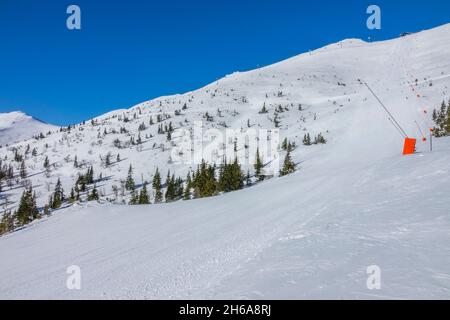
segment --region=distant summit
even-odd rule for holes
[[[13,111],[15,112],[4,113],[0,113],[0,145],[3,146],[7,144],[11,144],[32,137],[32,136],[40,133],[44,133],[58,129],[58,127],[46,123],[29,115],[20,111]]]

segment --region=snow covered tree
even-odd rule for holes
[[[282,143],[282,150],[283,150],[287,151],[288,145],[288,140],[289,139],[285,138]]]
[[[127,177],[125,184],[125,186],[126,190],[130,191],[135,190],[135,182],[133,178],[133,169],[131,164],[130,164]]]
[[[108,167],[111,165],[111,154],[112,153],[108,152],[105,157],[105,166]]]
[[[27,177],[27,173],[26,169],[25,162],[23,159],[20,166],[20,178],[25,179]]]
[[[185,186],[183,193],[183,199],[185,200],[189,200],[191,197],[192,181],[190,173],[188,173],[187,176]]]
[[[76,197],[75,191],[74,188],[72,188],[68,199],[69,203],[73,203],[77,200]]]
[[[167,176],[165,185],[166,185],[165,201],[168,202],[170,202],[174,200],[175,198],[175,177],[170,175],[170,171],[169,171]]]
[[[162,200],[162,194],[161,187],[162,189],[161,183],[161,179],[160,174],[158,169],[157,167],[155,174],[153,178],[152,185],[153,190],[154,188],[155,196],[155,203],[160,203]]]
[[[145,181],[142,190],[140,191],[138,203],[142,205],[149,204],[150,204],[150,202],[147,187],[148,183],[146,182]]]
[[[326,140],[320,132],[315,138],[314,144],[326,144],[327,141]]]
[[[305,134],[303,139],[303,143],[305,146],[309,146],[313,143],[311,143],[311,138],[309,133],[308,133],[306,134]]]
[[[259,111],[259,114],[264,114],[268,113],[268,111],[264,102],[262,109]]]
[[[50,206],[53,210],[54,209],[60,208],[64,200],[64,193],[62,188],[60,179],[58,177],[57,183],[56,183],[54,192],[51,198],[52,200],[50,204]]]
[[[441,105],[441,107],[439,111],[435,109],[433,112],[432,118],[436,125],[432,130],[433,134],[433,136],[438,137],[442,137],[448,135],[450,135],[450,100],[448,103],[448,107],[445,103],[445,101],[443,101]]]
[[[99,199],[99,195],[95,184],[91,192],[88,196],[88,201],[98,201]]]
[[[2,217],[0,221],[0,235],[14,230],[14,217],[11,212],[10,210],[4,212]]]
[[[289,174],[295,172],[295,168],[296,166],[294,162],[292,160],[290,153],[290,151],[288,151],[285,157],[282,169],[280,171],[280,176],[284,176]]]
[[[263,164],[263,163],[260,156],[259,149],[257,147],[256,156],[254,167],[255,171],[255,175],[258,181],[263,181],[264,179],[264,175],[262,174]]]
[[[15,214],[19,227],[29,223],[35,219],[39,217],[39,212],[36,205],[36,198],[31,186],[23,192],[19,205],[19,207]]]

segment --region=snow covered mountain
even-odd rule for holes
[[[21,140],[28,139],[35,135],[42,133],[45,134],[50,131],[54,131],[58,129],[57,127],[43,122],[24,113],[19,111],[4,113],[0,113],[0,146],[17,142]]]
[[[394,40],[372,43],[350,39],[253,71],[233,74],[195,91],[148,101],[128,109],[118,110],[39,139],[32,139],[0,149],[0,156],[18,172],[23,161],[14,161],[15,154],[21,154],[27,171],[25,182],[5,184],[0,199],[6,209],[16,209],[24,186],[32,184],[41,209],[47,202],[59,178],[67,195],[79,175],[93,167],[101,203],[80,201],[31,224],[23,229],[0,238],[0,297],[7,298],[376,298],[448,298],[450,291],[450,248],[450,199],[444,192],[450,188],[450,142],[448,138],[435,139],[433,153],[429,152],[428,130],[433,126],[431,112],[450,97],[450,28],[449,24]],[[210,198],[142,206],[120,205],[129,202],[131,194],[123,188],[130,164],[139,190],[145,181],[151,181],[157,167],[164,178],[168,171],[182,177],[198,166],[190,162],[173,159],[190,151],[178,152],[183,140],[199,120],[203,129],[235,129],[244,133],[252,129],[280,131],[280,142],[286,138],[297,145],[291,153],[299,171],[285,177],[275,177],[243,190]],[[68,290],[65,285],[67,267],[73,265],[82,268],[82,290]],[[393,124],[394,118],[409,137],[418,138],[416,155],[402,157],[403,136]],[[381,290],[368,290],[367,285],[367,266],[378,265],[382,275]],[[208,138],[213,163],[221,164],[223,147],[234,146],[233,138],[216,145]],[[303,145],[304,134],[314,137],[320,133],[326,138],[327,144]],[[368,84],[389,109],[389,116],[363,83]],[[236,150],[246,150],[246,143],[237,143]],[[169,138],[164,127],[174,127]],[[279,148],[279,160],[287,153]],[[251,165],[244,168],[254,173]]]

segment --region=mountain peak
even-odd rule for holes
[[[10,144],[25,139],[29,138],[38,133],[51,131],[57,129],[57,127],[46,123],[25,113],[21,111],[11,111],[13,112],[0,113],[0,145]]]

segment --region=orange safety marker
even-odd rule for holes
[[[405,138],[403,153],[403,155],[408,155],[413,154],[415,153],[415,149],[416,143],[417,140],[412,138]]]

